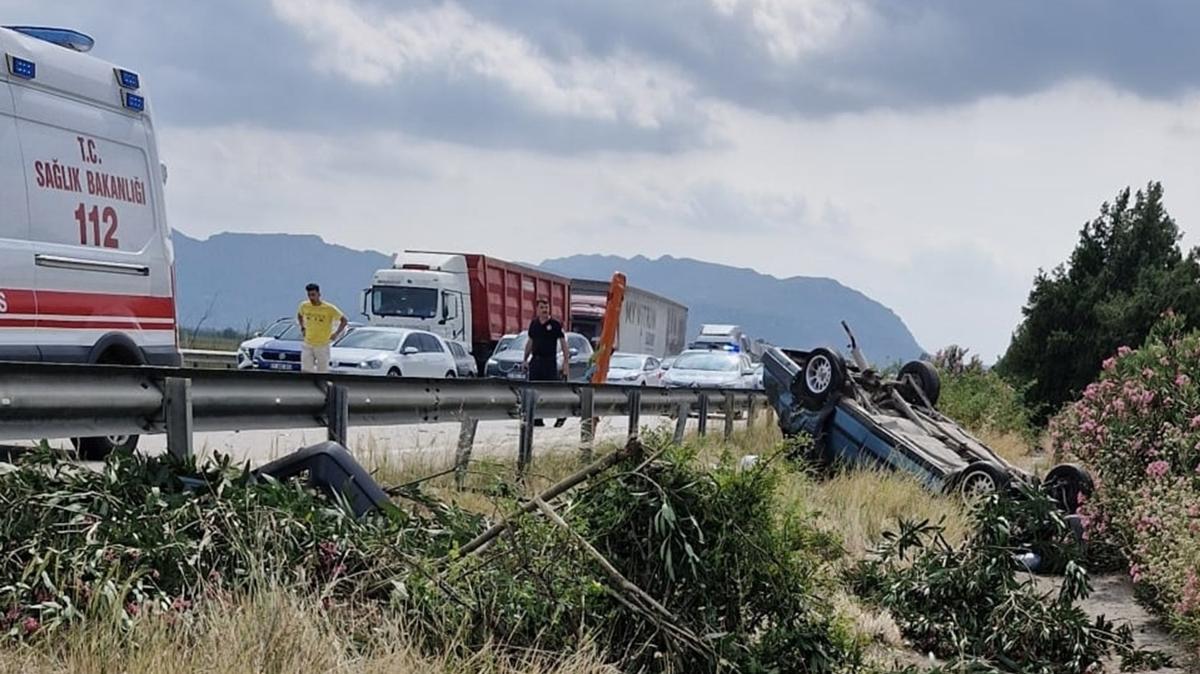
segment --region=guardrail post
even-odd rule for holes
[[[699,396],[697,415],[698,413],[698,435],[702,437],[706,436],[709,407],[709,399],[706,392],[701,392]]]
[[[677,410],[677,416],[673,439],[674,444],[682,444],[684,439],[691,406],[689,403],[680,403]]]
[[[173,457],[180,459],[190,458],[193,454],[193,410],[191,392],[191,381],[185,378],[173,377],[166,377],[164,381],[165,392],[164,399],[164,417],[166,428],[167,451]]]
[[[532,460],[532,450],[534,423],[536,416],[537,392],[531,388],[522,388],[520,400],[521,419],[520,424],[517,469],[517,479],[524,479],[528,467]]]
[[[581,426],[580,437],[580,457],[583,462],[590,463],[593,454],[596,419],[594,413],[594,391],[589,385],[579,389]]]
[[[759,396],[752,391],[749,395],[747,418],[747,430],[753,427],[759,412]]]
[[[641,390],[636,387],[632,387],[626,393],[627,397],[628,417],[629,421],[627,437],[631,439],[637,437],[639,433]]]
[[[329,383],[326,390],[326,417],[327,437],[329,441],[336,442],[344,447],[348,447],[349,394],[347,386]]]
[[[457,488],[461,490],[464,486],[479,420],[472,418],[464,418],[461,423],[455,461],[455,479]]]
[[[734,429],[735,405],[735,394],[727,390],[724,394],[724,438],[728,439],[732,437]]]

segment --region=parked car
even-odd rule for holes
[[[259,348],[254,357],[254,369],[300,372],[301,368],[301,347],[303,339],[298,323],[292,321],[282,333]],[[361,328],[364,324],[357,322],[350,322],[347,327],[347,332],[345,336],[355,329]]]
[[[478,367],[475,358],[468,352],[467,348],[463,343],[454,341],[445,341],[456,363],[456,372],[458,377],[478,377]]]
[[[612,355],[610,360],[607,383],[627,385],[654,386],[661,385],[659,370],[660,361],[653,356],[646,354],[634,354],[617,352]]]
[[[363,327],[345,335],[331,346],[331,371],[339,373],[394,377],[455,378],[457,371],[455,359],[445,341],[431,332],[401,328],[381,327]]]
[[[785,436],[805,435],[813,439],[807,458],[820,465],[839,464],[854,467],[876,467],[910,473],[932,490],[963,493],[972,496],[1007,491],[1018,483],[1041,487],[1067,514],[1074,514],[1081,497],[1090,495],[1094,484],[1088,472],[1071,463],[1053,466],[1041,481],[1010,463],[977,438],[936,409],[941,387],[937,372],[927,361],[913,361],[902,366],[897,377],[886,377],[871,369],[851,336],[853,363],[847,363],[837,351],[821,348],[805,351],[768,347],[763,355],[765,389]]]
[[[290,325],[295,323],[295,318],[280,318],[271,323],[263,330],[257,333],[254,337],[240,343],[237,353],[237,368],[242,369],[249,369],[255,366],[255,357],[258,350],[274,339],[282,335]]]
[[[669,387],[714,387],[744,389],[752,387],[753,370],[750,358],[745,354],[714,350],[695,350],[685,352],[677,357],[662,379],[662,385]]]
[[[764,367],[763,363],[760,361],[753,363],[752,368],[753,372],[751,376],[752,383],[751,388],[758,390],[764,390],[763,377]]]
[[[673,363],[677,356],[667,356],[660,361],[658,370],[656,374],[661,386],[661,384],[667,372],[671,368]]]
[[[505,343],[503,338],[496,350],[486,363],[485,376],[525,380],[524,355],[525,344],[528,339],[527,333],[513,335],[512,340]],[[569,379],[573,381],[582,381],[587,370],[593,351],[591,344],[582,334],[568,331],[566,335],[570,356]],[[556,359],[560,368],[562,368],[562,358],[560,350]]]

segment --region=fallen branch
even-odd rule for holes
[[[631,438],[623,449],[598,460],[556,483],[526,502],[514,513],[502,519],[460,548],[458,552],[460,557],[466,557],[474,553],[495,538],[507,528],[515,516],[532,512],[537,509],[536,500],[551,500],[572,488],[607,470],[614,465],[629,457],[640,457],[643,451],[642,444],[635,438]]]

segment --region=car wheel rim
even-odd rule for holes
[[[824,394],[829,387],[832,379],[832,363],[824,356],[818,356],[811,359],[806,366],[805,375],[807,384],[811,392],[818,394]]]
[[[992,476],[983,471],[970,473],[964,480],[962,491],[964,495],[970,499],[982,498],[988,496],[996,491],[996,483]]]

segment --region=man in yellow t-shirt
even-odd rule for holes
[[[321,300],[319,286],[313,282],[306,286],[307,300],[299,305],[297,318],[304,340],[301,349],[301,363],[303,372],[328,372],[330,363],[330,344],[342,335],[347,325],[347,320],[344,315],[335,305]],[[336,320],[337,329],[332,328]]]

